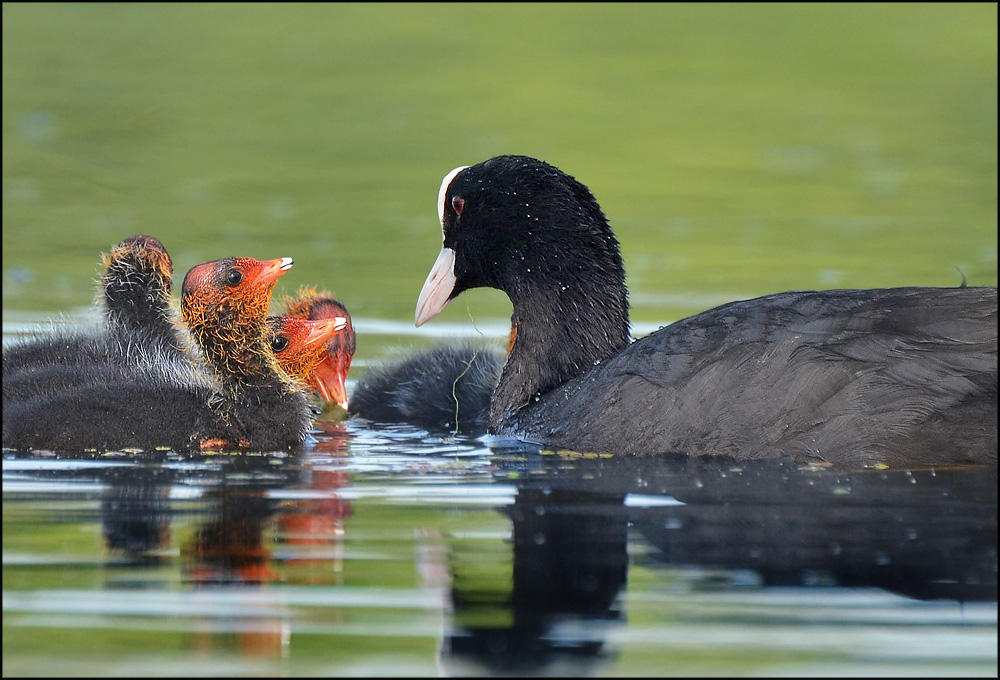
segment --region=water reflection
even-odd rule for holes
[[[493,674],[528,674],[555,667],[561,676],[594,672],[586,667],[604,658],[604,633],[608,623],[619,621],[622,615],[616,599],[626,582],[628,565],[627,526],[622,494],[603,494],[569,488],[520,486],[514,504],[505,510],[512,524],[513,557],[509,579],[477,580],[456,571],[451,592],[455,626],[448,640],[448,652],[461,660],[474,658]],[[494,592],[499,584],[512,583],[509,592]]]
[[[639,569],[668,583],[679,573],[695,574],[695,590],[726,592],[749,588],[767,599],[770,585],[847,594],[851,588],[875,587],[917,599],[995,602],[997,595],[997,467],[843,473],[776,462],[730,464],[679,459],[648,461],[547,454],[502,442],[431,440],[426,434],[325,422],[310,450],[291,457],[215,455],[136,461],[129,457],[62,460],[5,451],[5,527],[22,520],[43,528],[82,520],[74,505],[87,498],[98,500],[105,594],[92,607],[107,618],[135,591],[134,614],[181,621],[186,649],[200,659],[233,653],[248,660],[289,660],[294,639],[315,635],[367,637],[391,646],[414,635],[436,638],[441,671],[477,674],[589,674],[615,671],[625,631],[642,626],[633,619],[643,603],[628,599],[630,572]],[[39,612],[45,589],[19,599],[17,564],[5,563],[5,609],[16,613]],[[66,593],[52,590],[50,607],[65,608]],[[415,587],[405,587],[407,563],[418,572]],[[482,511],[490,511],[499,523],[487,532]],[[356,504],[369,508],[363,524],[357,524]],[[64,510],[51,516],[33,501]]]
[[[491,584],[457,579],[452,591],[456,628],[449,640],[451,654],[474,657],[493,673],[534,673],[558,663],[560,672],[583,672],[577,665],[582,657],[603,658],[603,633],[623,616],[617,598],[627,582],[629,531],[654,548],[645,560],[647,564],[727,571],[726,579],[751,580],[761,586],[879,587],[914,598],[993,602],[997,597],[997,467],[908,471],[869,471],[847,474],[772,461],[726,465],[689,460],[565,459],[539,456],[532,471],[519,483],[516,501],[506,511],[512,523],[513,583],[505,598],[494,594],[492,606],[507,612],[491,625],[461,625],[464,613],[481,608],[482,593]]]

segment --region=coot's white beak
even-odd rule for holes
[[[454,270],[455,258],[455,251],[447,247],[443,247],[432,268],[423,286],[418,298],[415,316],[415,323],[418,327],[438,314],[445,308],[454,289],[456,281]]]

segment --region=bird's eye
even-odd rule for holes
[[[278,335],[274,336],[271,342],[271,348],[273,352],[278,353],[286,349],[289,343],[288,339],[282,336]]]
[[[461,197],[457,196],[452,198],[451,203],[452,207],[456,214],[461,215],[464,208],[465,202]]]
[[[242,282],[244,277],[242,272],[239,269],[233,268],[227,271],[225,275],[226,283],[231,286],[237,286]]]

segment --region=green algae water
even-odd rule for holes
[[[535,155],[590,186],[622,243],[636,335],[731,300],[790,289],[997,284],[997,10],[995,5],[343,4],[7,4],[3,4],[3,318],[6,338],[49,317],[77,317],[93,300],[100,253],[135,232],[160,238],[175,260],[175,287],[196,263],[233,255],[295,259],[277,294],[309,284],[329,289],[353,312],[359,337],[354,373],[402,349],[458,336],[503,344],[511,306],[497,291],[472,290],[415,334],[412,321],[416,297],[441,244],[435,202],[441,178],[451,169],[505,153]],[[679,463],[648,468],[520,450],[501,443],[321,420],[306,451],[294,456],[64,457],[5,453],[3,465],[3,675],[848,675],[996,675],[996,469],[875,471],[851,475],[770,465],[704,469]]]

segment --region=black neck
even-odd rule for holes
[[[627,294],[624,284],[624,271],[618,258],[617,268],[573,277],[542,290],[522,281],[521,290],[508,291],[513,303],[516,340],[491,401],[489,420],[489,431],[496,432],[509,419],[541,395],[588,370],[594,365],[617,353],[630,342]]]

